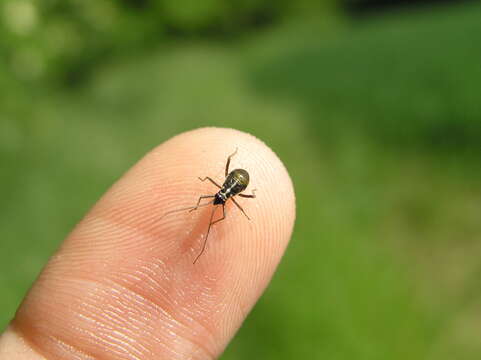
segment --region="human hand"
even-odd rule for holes
[[[45,359],[137,359],[214,359],[220,355],[269,282],[290,238],[295,216],[295,201],[291,181],[283,165],[271,150],[254,137],[236,130],[212,128],[204,128],[176,136],[147,154],[110,189],[75,228],[49,262],[23,302],[10,326],[0,339],[0,359],[32,360]],[[231,169],[244,168],[249,172],[251,180],[246,192],[257,187],[256,199],[237,199],[252,220],[248,221],[230,201],[226,204],[226,219],[212,226],[206,250],[194,266],[193,261],[201,249],[211,212],[204,207],[192,213],[179,213],[160,219],[165,212],[179,207],[193,205],[201,194],[213,194],[219,190],[208,182],[199,182],[197,176],[210,176],[222,184],[225,161],[237,146],[239,150],[231,163]]]

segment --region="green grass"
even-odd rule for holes
[[[7,324],[28,287],[48,257],[84,213],[121,174],[149,149],[181,131],[206,125],[233,127],[253,133],[268,143],[285,162],[296,186],[298,217],[292,242],[272,283],[225,354],[223,359],[478,359],[481,353],[479,320],[481,259],[478,255],[481,233],[481,128],[479,98],[481,87],[480,6],[469,6],[415,14],[405,13],[352,24],[325,34],[314,24],[293,24],[231,44],[185,43],[161,50],[130,63],[112,64],[96,72],[87,88],[73,92],[48,91],[18,98],[25,103],[0,116],[0,157],[2,162],[0,235],[3,239],[0,257],[0,324]]]

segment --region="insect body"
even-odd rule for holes
[[[247,171],[243,169],[235,169],[227,175],[227,176],[222,187],[219,191],[215,196],[213,204],[216,205],[220,204],[224,204],[230,197],[237,195],[244,190],[247,186],[249,182],[249,175]]]
[[[200,196],[196,205],[196,206],[173,210],[165,213],[163,217],[171,213],[187,210],[191,212],[199,208],[210,204],[214,205],[210,218],[206,236],[201,251],[195,259],[193,263],[195,263],[205,250],[206,245],[211,226],[225,219],[225,204],[230,199],[241,211],[247,218],[249,221],[250,219],[243,209],[234,198],[236,196],[247,198],[255,198],[255,188],[251,194],[241,194],[247,187],[249,183],[249,175],[247,171],[243,169],[236,169],[230,172],[229,171],[229,167],[231,159],[237,152],[237,148],[234,153],[228,156],[225,169],[225,179],[223,185],[221,186],[210,177],[198,178],[202,181],[208,180],[213,184],[220,189],[215,195],[204,195]],[[222,217],[213,221],[214,214],[216,209],[221,204],[223,213]],[[207,203],[201,204],[201,200],[210,198],[214,198]]]

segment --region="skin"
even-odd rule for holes
[[[291,236],[295,215],[295,199],[291,181],[283,164],[266,145],[251,135],[231,129],[203,128],[178,135],[151,151],[116,182],[74,229],[48,263],[24,300],[10,326],[0,339],[0,359],[36,360],[41,359],[90,360],[137,359],[215,359],[221,354],[271,279]],[[212,226],[206,250],[195,264],[191,264],[201,248],[212,207],[200,207],[197,211],[169,215],[159,221],[160,216],[170,210],[195,204],[200,194],[213,194],[218,191],[211,183],[198,181],[197,176],[210,176],[220,183],[224,180],[225,159],[236,147],[240,150],[232,159],[231,168],[244,168],[249,172],[251,181],[244,193],[248,194],[254,188],[258,189],[255,199],[236,198],[253,220],[249,222],[229,200],[226,205],[226,219]],[[220,206],[214,219],[223,215]]]

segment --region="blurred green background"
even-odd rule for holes
[[[399,8],[363,7],[362,1],[283,1],[251,0],[237,4],[216,0],[122,0],[3,0],[0,4],[0,238],[0,327],[5,327],[25,293],[48,258],[78,220],[119,176],[152,147],[183,131],[203,126],[234,127],[254,134],[272,147],[286,164],[296,187],[298,216],[292,242],[271,284],[224,355],[222,359],[481,359],[481,5],[477,3],[414,5]]]

